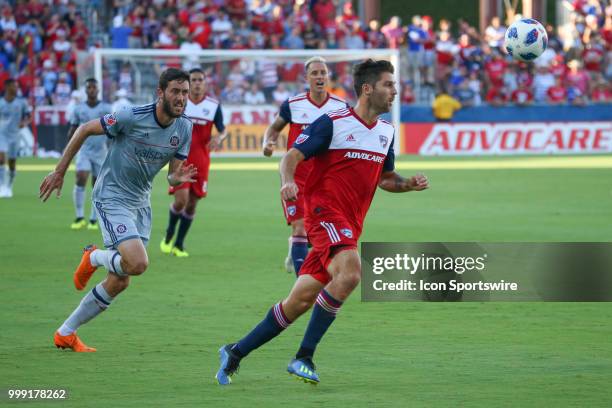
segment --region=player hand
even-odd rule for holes
[[[263,152],[264,156],[269,157],[273,154],[275,146],[276,146],[276,141],[268,140],[264,143]]]
[[[44,202],[47,200],[54,190],[57,190],[57,198],[59,198],[61,194],[61,190],[63,183],[64,175],[56,171],[53,171],[46,176],[42,182],[40,186],[39,193],[39,198]]]
[[[218,136],[214,136],[216,137],[212,137],[208,145],[208,148],[212,151],[218,151],[221,149],[222,145],[222,141],[220,137]]]
[[[410,187],[412,191],[421,191],[427,189],[429,186],[429,182],[427,178],[424,174],[418,173],[418,174],[412,177],[408,180],[409,184]]]
[[[296,183],[294,182],[288,182],[284,184],[283,184],[280,191],[281,191],[281,198],[286,201],[295,201],[297,198],[297,196],[299,189]]]
[[[182,165],[175,171],[174,175],[174,179],[178,184],[195,182],[195,177],[197,174],[197,169],[192,163],[186,166]]]

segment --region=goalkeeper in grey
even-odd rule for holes
[[[150,236],[151,224],[150,195],[154,176],[169,163],[168,183],[174,185],[193,181],[198,169],[190,165],[183,166],[191,145],[192,123],[184,114],[189,92],[189,75],[184,71],[169,67],[161,74],[157,90],[157,102],[137,107],[126,107],[119,111],[85,123],[77,128],[55,170],[45,177],[40,187],[40,198],[45,202],[55,190],[59,198],[65,173],[71,160],[88,137],[103,137],[94,135],[105,134],[112,141],[94,187],[93,200],[100,223],[105,249],[98,249],[93,245],[87,246],[73,276],[75,288],[82,290],[98,267],[103,266],[108,272],[105,279],[94,287],[83,299],[80,304],[58,329],[54,337],[55,345],[60,348],[69,348],[78,352],[96,351],[81,342],[75,332],[78,328],[108,308],[115,297],[128,287],[131,277],[143,274],[149,265],[146,246]]]
[[[88,222],[85,219],[85,198],[87,181],[91,173],[92,187],[94,186],[107,153],[107,141],[102,137],[88,137],[76,155],[76,178],[73,193],[73,201],[76,217],[70,228],[76,230],[85,228],[97,231],[98,227],[95,206],[92,204]],[[87,100],[77,105],[70,119],[71,126],[68,132],[68,140],[73,136],[78,126],[94,119],[98,119],[111,112],[111,105],[98,99],[98,81],[94,78],[88,78],[85,82],[85,89]]]

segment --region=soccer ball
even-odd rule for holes
[[[505,47],[508,53],[515,59],[526,62],[534,60],[543,53],[547,46],[548,40],[546,30],[539,21],[532,19],[524,18],[514,22],[507,30],[505,34]]]

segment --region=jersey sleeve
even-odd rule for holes
[[[180,137],[183,141],[176,153],[174,157],[180,160],[186,160],[188,156],[190,148],[192,137],[192,131],[193,125],[190,120],[185,120],[184,133],[185,131],[185,137]]]
[[[67,119],[69,120],[71,125],[74,126],[78,126],[80,125],[79,114],[79,105],[75,106],[71,113],[69,118]]]
[[[223,119],[223,115],[221,105],[218,105],[217,108],[214,118],[214,124],[217,130],[217,131],[222,133],[225,129],[225,127]]]
[[[127,132],[132,127],[134,120],[134,115],[131,107],[124,107],[116,112],[107,114],[100,118],[100,122],[107,136],[111,139]]]
[[[391,141],[391,142],[387,155],[383,164],[383,172],[389,172],[394,170],[395,169],[394,164],[395,157],[394,150],[394,136]]]
[[[303,153],[306,159],[306,160],[328,149],[332,140],[333,132],[333,121],[326,113],[316,120],[299,135],[293,145],[293,147]]]
[[[279,111],[279,116],[287,123],[291,123],[291,113],[289,104],[289,100],[287,98],[281,105]]]

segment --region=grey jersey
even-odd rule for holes
[[[155,114],[155,103],[136,107],[126,107],[115,113],[106,115],[100,119],[102,125],[108,137],[112,139],[109,151],[98,176],[93,192],[93,200],[97,202],[114,202],[127,208],[142,208],[150,206],[150,194],[154,177],[174,157],[184,161],[188,157],[192,133],[192,122],[184,115],[176,119],[165,128],[160,125]]]
[[[93,107],[89,106],[86,102],[81,103],[76,106],[70,119],[71,125],[76,126],[80,125],[94,119],[98,119],[107,114],[112,113],[110,104],[98,101],[98,104]],[[93,136],[87,138],[80,150],[82,153],[94,156],[102,156],[106,155],[107,149],[106,138]]]
[[[5,137],[8,139],[12,139],[18,137],[20,127],[20,123],[23,118],[28,115],[29,111],[27,103],[24,99],[17,97],[10,102],[8,102],[4,97],[0,99],[0,135]]]

